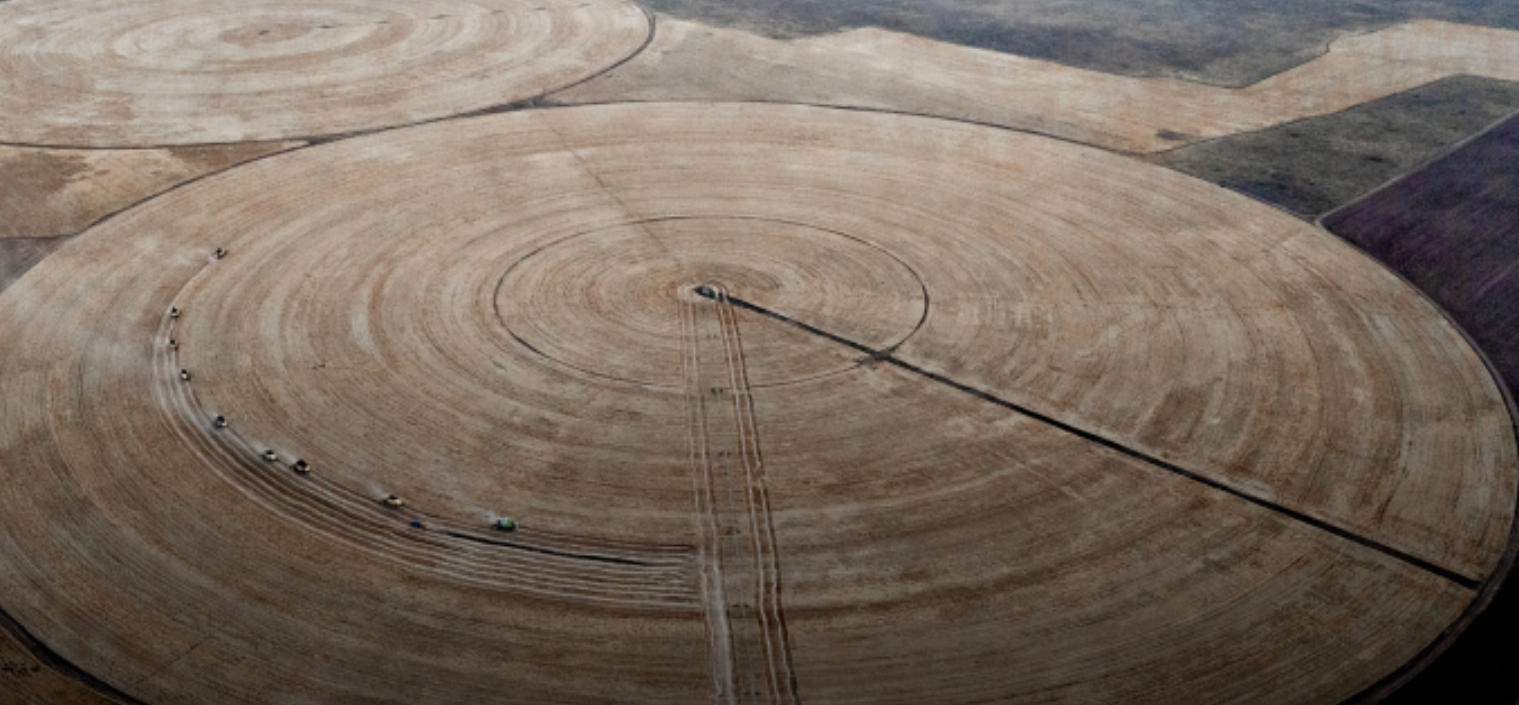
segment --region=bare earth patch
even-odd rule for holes
[[[300,146],[304,142],[269,142],[142,150],[64,150],[29,147],[0,146],[0,239],[54,237],[75,234],[107,215],[123,209],[181,183],[247,161]]]
[[[810,38],[869,26],[931,40],[1023,56],[1100,72],[1139,77],[1172,76],[1216,85],[1245,86],[1314,58],[1337,37],[1374,31],[1419,18],[1519,30],[1519,4],[1478,0],[1379,0],[1373,3],[1336,0],[1203,0],[997,0],[766,0],[645,0],[645,5],[664,16],[781,39]]]
[[[1338,111],[1457,74],[1519,81],[1519,32],[1421,21],[1336,41],[1322,57],[1242,89],[1230,89],[1166,78],[1133,78],[1097,72],[871,28],[803,40],[783,41],[676,20],[660,19],[653,44],[627,64],[582,85],[550,95],[549,103],[572,104],[626,101],[747,101],[821,104],[937,116],[1027,130],[1119,151],[1152,153],[1197,140],[1256,130],[1291,121]]]

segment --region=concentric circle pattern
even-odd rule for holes
[[[661,104],[526,111],[397,130],[279,155],[191,184],[112,219],[70,242],[0,297],[0,368],[8,388],[0,403],[0,589],[7,611],[64,657],[146,702],[322,702],[1295,703],[1336,704],[1414,660],[1480,599],[1507,551],[1519,463],[1505,403],[1475,352],[1418,292],[1313,227],[1227,192],[1136,161],[1043,138],[926,119],[801,107]],[[487,528],[500,515],[518,521],[515,533]]]
[[[126,3],[97,0],[12,0],[0,7],[0,141],[43,145],[136,146],[245,141],[321,136],[425,121],[527,99],[581,80],[624,60],[643,46],[651,31],[650,21],[635,4],[621,0],[431,0],[424,2],[291,2],[280,0]]]
[[[848,235],[785,222],[748,218],[680,218],[644,221],[568,238],[527,255],[504,274],[494,302],[501,322],[521,344],[581,371],[641,384],[679,388],[682,378],[682,342],[676,306],[679,293],[719,282],[774,310],[809,312],[811,321],[852,335],[860,342],[876,348],[894,348],[906,340],[926,319],[928,303],[924,286],[912,269],[883,250]],[[774,345],[752,340],[745,357],[752,386],[762,387],[812,379],[862,365],[858,355],[818,356],[812,346]]]

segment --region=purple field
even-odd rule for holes
[[[1422,289],[1460,324],[1494,363],[1511,393],[1519,397],[1519,119],[1518,115],[1418,171],[1372,195],[1326,216],[1322,222],[1326,228],[1366,251]]]
[[[1519,116],[1514,116],[1449,154],[1364,199],[1326,215],[1321,222],[1327,229],[1355,244],[1415,284],[1448,312],[1490,359],[1511,395],[1519,398]],[[1421,705],[1428,702],[1509,703],[1519,696],[1519,689],[1510,674],[1512,654],[1519,648],[1519,597],[1511,580],[1454,646],[1383,705]]]

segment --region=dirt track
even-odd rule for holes
[[[1411,288],[1314,228],[1243,198],[1155,167],[1038,137],[930,120],[815,108],[675,105],[539,110],[396,131],[263,159],[148,202],[70,241],[0,298],[1,365],[0,470],[6,473],[0,579],[7,609],[70,661],[148,702],[590,702],[710,700],[714,677],[693,486],[693,391],[727,403],[700,414],[709,446],[760,462],[774,545],[754,553],[756,581],[773,558],[788,658],[802,702],[1336,703],[1404,665],[1461,615],[1506,549],[1519,459],[1499,391],[1457,332]],[[714,330],[743,355],[713,356],[682,332],[682,292],[709,281],[751,305]],[[733,381],[690,388],[690,362]],[[518,535],[483,530],[497,512],[522,520]],[[299,456],[317,469],[306,477],[283,467]],[[392,491],[409,502],[401,511],[377,503]]]

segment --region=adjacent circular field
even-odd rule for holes
[[[0,141],[41,145],[142,146],[266,140],[330,135],[419,122],[524,100],[587,78],[629,57],[644,45],[652,29],[651,21],[635,4],[621,0],[431,0],[424,2],[288,2],[281,0],[208,3],[185,0],[127,4],[97,0],[10,0],[0,10]]]
[[[935,120],[801,107],[659,104],[528,111],[397,130],[275,156],[190,185],[111,219],[67,244],[0,296],[0,368],[8,389],[0,403],[0,592],[10,615],[63,657],[145,702],[749,702],[866,703],[1339,703],[1415,661],[1490,590],[1508,551],[1519,468],[1510,415],[1479,357],[1418,292],[1317,229],[1247,199],[1155,167],[1049,139]],[[504,514],[521,524],[511,534],[486,527]]]

